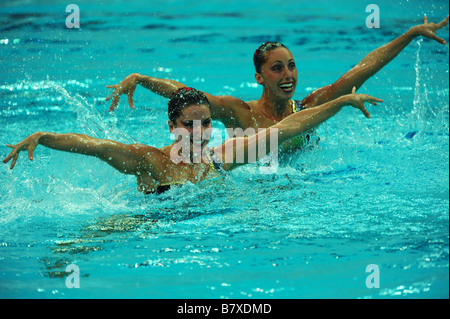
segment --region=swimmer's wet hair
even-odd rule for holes
[[[193,105],[205,105],[211,107],[210,103],[204,93],[196,89],[189,87],[183,87],[174,92],[168,103],[168,115],[169,119],[172,123],[176,123],[176,120],[181,116],[183,108]]]
[[[267,57],[265,53],[278,48],[287,48],[286,46],[279,42],[267,42],[263,44],[255,51],[253,58],[255,69],[257,73],[261,73],[261,68],[263,64],[267,61]]]

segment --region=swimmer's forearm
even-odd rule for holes
[[[38,144],[42,145],[48,148],[61,151],[91,156],[96,157],[106,162],[120,171],[122,171],[113,164],[119,157],[123,157],[126,150],[128,146],[127,145],[110,140],[94,138],[86,135],[73,133],[63,134],[44,132],[39,132],[40,136],[38,138]],[[127,161],[127,159],[121,162]]]
[[[166,98],[170,98],[175,91],[183,87],[187,86],[174,80],[156,78],[135,73],[137,83],[148,89],[154,93],[155,93]]]
[[[215,150],[216,154],[228,154],[229,157],[233,156],[233,160],[229,161],[227,157],[221,156],[224,163],[233,163],[225,167],[225,169],[233,169],[243,164],[236,163],[236,158],[238,154],[249,154],[248,149],[257,150],[255,160],[259,160],[268,154],[272,151],[271,139],[271,135],[275,133],[278,137],[278,145],[320,124],[336,114],[344,106],[348,104],[348,96],[344,96],[314,108],[307,109],[289,116],[278,123],[264,130],[259,131],[258,133],[247,137],[240,137],[228,140],[221,146]],[[244,158],[245,163],[250,163],[249,158]],[[260,145],[265,145],[265,149],[259,149]],[[228,149],[234,149],[231,154]]]
[[[344,105],[349,105],[349,97],[345,95],[313,108],[306,109],[300,112],[294,113],[270,128],[277,128],[279,132],[279,144],[315,127],[319,125],[335,115],[341,110]]]
[[[258,133],[245,137],[238,137],[229,139],[221,145],[214,148],[214,153],[220,157],[225,164],[224,169],[229,170],[233,169],[243,164],[258,160],[272,151],[272,137],[275,132],[275,138],[278,138],[278,145],[294,137],[319,125],[335,115],[346,105],[352,106],[362,111],[365,116],[369,118],[370,116],[363,103],[368,102],[374,105],[383,100],[364,94],[355,94],[356,88],[352,88],[352,93],[340,97],[327,103],[292,114],[276,124],[266,129],[258,129]],[[240,154],[240,161],[236,160]],[[262,144],[266,146],[261,149]]]
[[[442,44],[446,44],[446,41],[436,35],[436,31],[444,27],[448,24],[449,17],[443,20],[439,23],[428,23],[426,15],[425,15],[423,24],[414,26],[406,32],[392,41],[373,51],[363,58],[360,63],[351,70],[342,76],[337,82],[332,85],[334,91],[339,94],[345,94],[349,92],[353,86],[360,87],[365,81],[376,73],[391,61],[417,37],[422,36],[436,41]],[[330,95],[331,98],[337,97],[337,95],[332,96]]]
[[[211,106],[211,117],[212,119],[221,121],[233,127],[240,125],[233,119],[235,118],[233,110],[233,106],[237,106],[239,108],[245,108],[247,107],[242,100],[229,96],[214,96],[204,92],[209,101]],[[156,78],[136,73],[131,75],[135,77],[136,84],[139,84],[148,89],[154,93],[166,98],[171,98],[172,94],[179,89],[187,86],[184,84],[173,80]]]
[[[417,35],[414,32],[412,28],[410,30],[388,43],[374,50],[368,54],[354,67],[342,76],[341,78],[331,85],[331,90],[335,92],[329,97],[333,99],[344,94],[349,94],[353,87],[360,88],[365,82],[379,71],[396,57],[397,57],[399,53],[403,51]]]
[[[100,140],[86,135],[73,133],[63,134],[54,133],[48,132],[38,132],[38,140],[38,144],[42,145],[49,148],[61,151],[76,153],[93,156],[98,156],[99,150]]]
[[[363,58],[360,62],[355,68],[359,68],[363,72],[361,72],[359,81],[361,86],[365,81],[376,73],[396,57],[399,53],[403,51],[417,35],[413,29],[408,30],[408,31],[392,41],[376,49]]]
[[[122,173],[127,174],[135,174],[141,170],[145,170],[148,161],[145,154],[150,154],[148,149],[143,149],[147,146],[136,144],[127,145],[115,141],[104,139],[99,139],[85,135],[73,133],[65,134],[61,134],[45,132],[39,132],[37,136],[38,144],[56,150],[80,154],[97,157]]]
[[[418,36],[418,35],[414,28],[412,28],[392,41],[374,50],[367,55],[354,67],[348,71],[335,82],[332,84],[316,90],[307,96],[301,103],[307,108],[315,107],[344,95],[351,93],[353,87],[359,88],[370,78],[395,58],[403,49],[409,45],[412,40]]]
[[[419,36],[423,36],[434,40],[442,44],[446,44],[446,41],[436,35],[436,31],[447,25],[449,17],[437,24],[428,22],[425,14],[424,20],[424,24],[415,26],[411,28],[406,32],[397,38],[385,45],[369,53],[358,65],[364,68],[368,68],[368,76],[371,76],[395,58],[405,47],[409,45],[412,40]]]
[[[122,173],[126,174],[139,175],[144,172],[149,173],[152,169],[151,160],[151,156],[157,149],[145,145],[137,144],[126,145],[121,143],[110,140],[94,138],[86,135],[73,133],[65,134],[61,134],[46,132],[36,132],[15,145],[6,144],[13,149],[9,155],[3,160],[4,164],[8,162],[12,159],[11,169],[15,166],[18,156],[21,151],[28,151],[28,156],[31,161],[33,158],[33,153],[36,147],[40,145],[56,150],[92,156],[97,157]]]

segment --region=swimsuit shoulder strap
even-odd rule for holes
[[[218,172],[221,172],[223,164],[216,154],[214,152],[212,148],[208,148],[205,153],[208,159],[209,164],[212,169]]]
[[[301,103],[301,101],[297,100],[289,100],[291,101],[292,111],[294,113],[298,112],[304,109],[304,107]]]

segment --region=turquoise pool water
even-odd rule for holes
[[[385,100],[384,104],[369,108],[373,119],[368,120],[354,110],[346,109],[318,129],[321,140],[317,148],[285,158],[274,175],[261,175],[256,165],[234,170],[223,182],[209,181],[146,197],[137,191],[134,178],[122,175],[101,162],[79,156],[38,148],[31,163],[23,153],[13,172],[8,165],[0,165],[0,297],[7,298],[449,298],[449,103],[449,47],[419,38],[359,90]],[[441,21],[448,13],[448,2],[379,1],[381,29],[367,29],[365,6],[361,1],[217,1],[180,2],[164,0],[145,5],[138,1],[112,1],[97,3],[79,0],[81,29],[66,29],[66,5],[50,1],[7,1],[0,4],[0,74],[0,153],[3,159],[9,152],[6,143],[16,143],[35,131],[76,132],[131,143],[135,141],[160,147],[170,143],[166,114],[166,100],[139,88],[135,93],[135,111],[129,109],[124,98],[114,115],[107,112],[105,85],[114,84],[133,72],[175,79],[213,94],[229,94],[247,100],[258,99],[262,91],[253,78],[252,53],[264,41],[275,40],[284,42],[294,54],[300,72],[296,98],[301,99],[314,89],[333,82],[366,55],[421,21],[425,12],[431,21]],[[79,289],[65,286],[70,273],[65,271],[68,264],[79,266]],[[366,281],[372,273],[365,270],[371,264],[379,269],[379,288],[368,288]],[[448,27],[438,33],[448,41]]]

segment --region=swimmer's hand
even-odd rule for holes
[[[33,153],[35,149],[39,143],[39,138],[40,138],[42,134],[40,131],[29,136],[22,141],[15,145],[6,144],[8,145],[6,146],[13,148],[13,149],[9,155],[3,160],[3,163],[8,163],[12,158],[12,162],[10,168],[11,169],[13,169],[15,165],[18,158],[20,152],[23,151],[27,150],[28,152],[28,158],[33,161]]]
[[[118,84],[114,85],[108,85],[105,87],[115,89],[105,100],[106,101],[113,99],[111,105],[109,109],[110,112],[115,110],[118,104],[120,97],[120,95],[125,94],[128,96],[128,101],[130,108],[134,109],[133,95],[135,91],[136,87],[138,83],[138,74],[134,73],[126,77],[123,81]]]
[[[366,94],[356,94],[356,87],[353,87],[352,92],[353,93],[344,96],[342,97],[347,99],[347,105],[350,105],[356,108],[361,110],[366,117],[369,118],[371,117],[364,105],[365,102],[368,102],[373,105],[377,105],[377,102],[384,102],[383,100],[370,96]]]
[[[422,25],[418,25],[414,27],[410,30],[415,36],[419,36],[420,35],[429,38],[438,42],[444,45],[448,43],[445,40],[441,38],[436,35],[436,31],[448,25],[449,20],[449,16],[448,15],[445,19],[438,23],[428,23],[426,14],[425,16],[424,14],[424,22]]]

